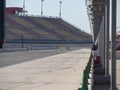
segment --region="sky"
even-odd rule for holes
[[[87,11],[87,7],[85,5],[85,0],[61,0],[62,1],[61,8],[61,13],[62,19],[66,21],[75,26],[83,31],[88,32],[86,33],[91,33],[91,32],[88,19]],[[57,17],[55,16],[59,17],[60,8],[60,4],[59,2],[60,0],[44,0],[43,5],[43,15],[46,16],[50,16]],[[28,12],[28,14],[35,15],[41,15],[41,0],[25,0],[25,10],[29,11]],[[6,7],[23,7],[23,0],[6,0]],[[120,16],[120,0],[118,0],[117,4],[118,8],[117,6],[118,11],[117,16]],[[118,18],[117,25],[117,27],[120,27],[120,18]],[[116,29],[120,31],[120,28],[118,28]]]

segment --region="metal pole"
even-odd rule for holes
[[[23,10],[25,10],[25,0],[23,0]]]
[[[43,15],[43,1],[45,0],[41,0],[41,18]]]
[[[103,70],[104,68],[104,57],[105,59],[104,54],[105,54],[104,49],[104,41],[105,43],[104,39],[105,35],[104,37],[104,16],[102,16],[102,19],[99,33],[99,52],[102,62],[101,61]]]
[[[103,50],[102,50],[102,53],[103,53],[103,59],[102,59],[102,68],[105,69],[105,14],[103,15],[103,31],[102,34],[103,34],[103,40],[102,43],[103,43]],[[104,12],[105,13],[105,12]]]
[[[3,0],[0,0],[0,48],[3,48],[4,44],[4,39],[5,35],[4,37],[5,33],[5,2],[7,1]]]
[[[61,7],[62,1],[59,1],[60,5],[60,9],[59,16],[61,19]]]
[[[102,28],[101,33],[101,40],[102,38],[101,43],[102,44],[101,48],[102,46],[101,51],[101,55],[102,65],[102,69],[105,69],[105,6],[103,4],[102,9],[102,14],[103,12],[102,20],[102,24],[101,24],[102,26],[101,30]]]
[[[105,5],[104,8],[104,29],[103,33],[104,37],[104,52],[103,50],[104,54],[104,56],[103,63],[104,61],[103,68],[105,71],[105,53],[106,55],[105,48],[106,38],[105,34],[106,30],[105,32],[106,28],[106,22],[105,9]]]
[[[112,68],[111,73],[111,90],[116,90],[116,0],[112,0],[112,13],[111,11],[112,15],[111,28],[111,40],[112,44],[111,42],[112,47],[111,52],[112,52],[111,63],[111,70]]]
[[[25,15],[25,0],[23,0],[23,15]]]
[[[108,76],[109,74],[109,0],[107,0],[106,4],[105,5],[105,41],[106,39],[105,44],[105,76]]]

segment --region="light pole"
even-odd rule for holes
[[[62,1],[59,1],[60,5],[60,9],[59,16],[61,19],[61,7]]]
[[[25,0],[23,0],[23,10],[25,10]]]
[[[43,15],[43,1],[45,0],[41,0],[41,18]]]
[[[23,12],[22,12],[24,16],[27,12],[26,10],[25,12],[25,0],[23,0]]]

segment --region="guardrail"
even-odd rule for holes
[[[92,65],[92,54],[91,54],[88,62],[83,72],[82,83],[81,87],[78,88],[78,90],[92,90],[93,82],[93,70],[91,70],[92,68],[91,69]]]
[[[22,39],[24,40],[20,39],[6,39],[6,41],[4,42],[9,43],[17,43],[28,44],[32,44],[30,43],[35,44],[82,44],[80,43],[85,44],[92,44],[92,41],[90,40],[46,40],[32,39]]]

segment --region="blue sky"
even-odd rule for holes
[[[86,8],[85,4],[85,0],[62,0],[60,1],[62,1],[62,16],[63,20],[64,20],[79,28],[83,31],[90,33],[91,33],[90,29],[89,24]],[[60,7],[59,9],[60,5],[59,2],[60,0],[50,0],[44,0],[44,10],[43,15],[48,16],[59,16],[59,11]],[[40,15],[41,13],[41,0],[25,0],[26,6],[25,4],[25,9],[27,10],[29,14],[36,15]],[[22,7],[23,5],[23,0],[6,0],[6,6],[9,7]],[[116,25],[120,27],[120,18],[118,18],[117,24],[119,25]],[[120,16],[120,11],[117,14],[117,16]],[[118,4],[120,5],[120,0],[118,0]],[[118,8],[119,11],[120,9],[120,6],[116,7]],[[120,30],[120,28],[117,29]]]

